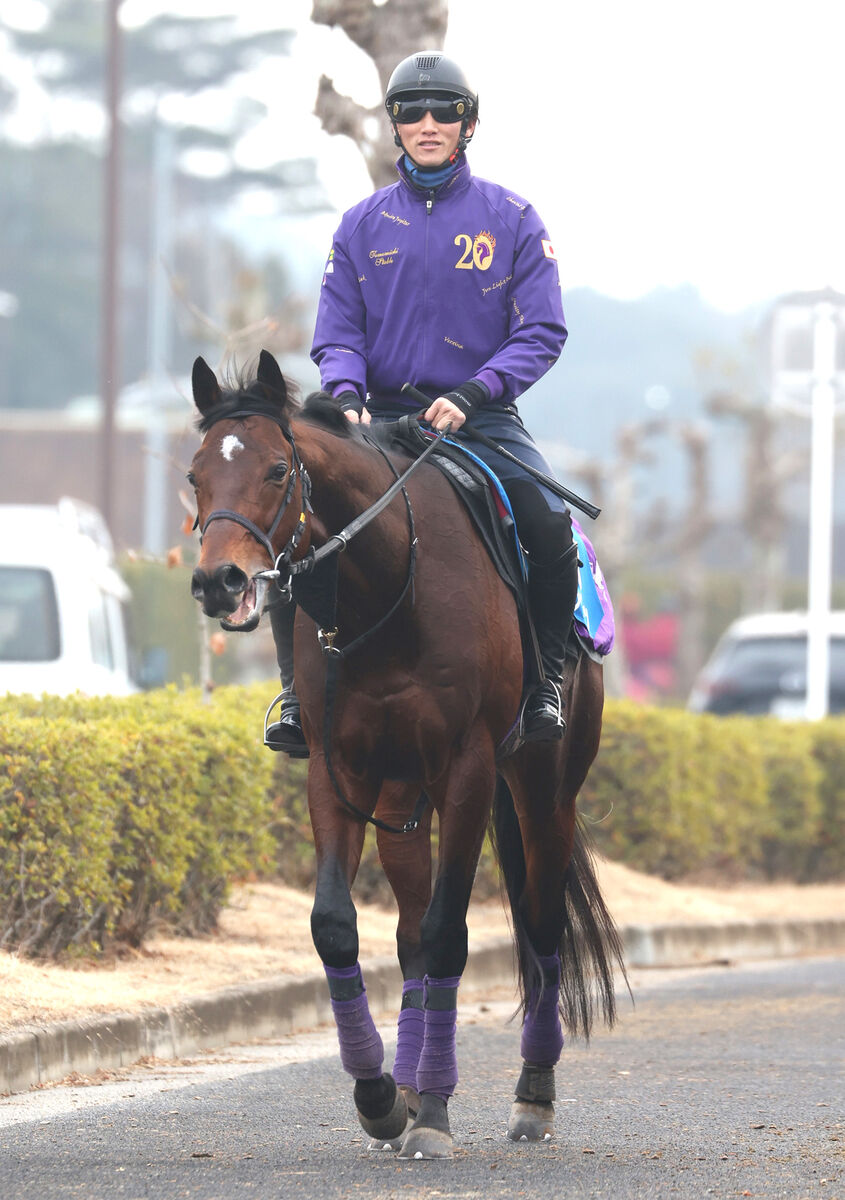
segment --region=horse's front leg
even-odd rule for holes
[[[424,1012],[423,1008],[425,964],[421,941],[421,922],[431,900],[432,884],[431,857],[431,832],[432,810],[428,804],[422,815],[418,829],[410,833],[392,833],[379,829],[377,835],[379,857],[398,905],[397,950],[403,977],[402,1003],[398,1019],[396,1050],[392,1074],[407,1101],[409,1121],[416,1118],[421,1103],[417,1088],[417,1071],[424,1040]],[[379,800],[377,815],[395,828],[403,825],[417,800],[418,787],[389,782],[385,787]],[[396,1140],[378,1142],[374,1139],[371,1148],[400,1149]]]
[[[456,1046],[457,992],[467,959],[467,934],[466,915],[478,860],[490,813],[495,777],[492,744],[485,733],[451,766],[445,784],[433,793],[440,816],[438,871],[432,898],[421,925],[421,943],[425,967],[423,986],[423,1043],[416,1074],[420,1103],[419,1112],[400,1149],[400,1158],[452,1158],[452,1140],[447,1107],[458,1081]]]
[[[366,825],[342,806],[329,780],[322,755],[314,755],[309,762],[309,804],[315,841],[317,876],[314,903],[311,916],[312,937],[326,973],[343,1069],[355,1079],[354,1100],[362,1128],[372,1137],[387,1141],[400,1138],[407,1124],[407,1106],[403,1093],[398,1089],[392,1076],[383,1071],[384,1049],[371,1014],[360,966],[356,911],[349,892],[360,862]],[[375,794],[359,782],[344,779],[341,785],[349,801],[364,812],[371,812],[375,804]]]

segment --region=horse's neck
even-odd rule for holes
[[[394,481],[390,468],[379,453],[356,438],[343,437],[319,428],[306,427],[296,435],[303,461],[312,481],[312,542],[317,547],[343,529],[383,495]],[[339,561],[340,583],[338,604],[362,615],[382,611],[385,600],[405,577],[410,553],[410,526],[404,499],[401,495],[393,500],[387,509],[352,539]]]

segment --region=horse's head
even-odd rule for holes
[[[188,477],[196,492],[199,529],[202,535],[201,554],[192,578],[192,593],[209,616],[219,618],[225,629],[246,631],[258,625],[268,585],[263,573],[270,571],[282,550],[292,554],[303,543],[302,471],[288,422],[295,408],[285,380],[274,357],[262,349],[256,378],[231,389],[221,389],[211,369],[201,357],[194,362],[192,381],[194,399],[199,413],[198,428],[205,437],[193,460]]]

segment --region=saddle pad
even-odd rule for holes
[[[572,521],[573,537],[579,548],[579,584],[574,616],[575,624],[581,638],[601,656],[609,654],[614,644],[615,632],[615,623],[613,607],[607,586],[593,547],[577,520],[573,516]]]
[[[615,620],[611,598],[593,546],[577,520],[572,516],[572,532],[579,551],[579,584],[574,613],[574,621],[580,640],[602,657],[610,653],[615,640]],[[489,486],[494,493],[500,514],[507,513],[509,532],[513,530],[518,534],[510,502],[499,479],[486,463],[472,453],[470,447],[446,437],[443,442],[457,450],[483,471]],[[525,560],[517,535],[515,538],[520,569],[524,577],[526,573]]]

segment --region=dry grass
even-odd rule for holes
[[[85,962],[68,965],[34,963],[0,951],[0,1035],[21,1026],[149,1005],[165,1005],[228,985],[278,975],[298,975],[318,970],[319,962],[311,943],[309,918],[312,896],[279,885],[262,883],[239,887],[223,914],[217,936],[190,940],[161,936],[152,940],[145,950],[105,962]],[[793,885],[697,887],[675,885],[640,874],[615,863],[601,862],[599,871],[605,895],[618,924],[742,920],[754,918],[840,918],[845,912],[845,884],[801,887]],[[362,960],[394,953],[395,912],[359,904],[358,921]],[[470,906],[470,947],[497,935],[507,936],[509,930],[501,903],[495,901]]]

